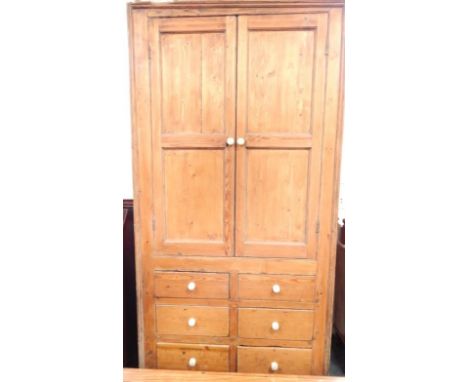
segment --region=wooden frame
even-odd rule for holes
[[[156,368],[156,340],[167,342],[181,341],[189,343],[194,340],[190,338],[157,335],[154,330],[155,316],[153,288],[154,272],[158,270],[217,272],[229,272],[230,300],[200,300],[197,304],[216,304],[229,307],[230,325],[230,336],[217,342],[230,345],[230,364],[233,372],[236,367],[236,345],[313,347],[312,374],[325,374],[329,367],[334,281],[337,208],[341,154],[343,102],[343,1],[327,0],[313,0],[305,1],[283,0],[279,2],[263,1],[210,1],[196,2],[190,0],[176,3],[155,3],[141,2],[128,4],[132,117],[133,163],[135,208],[136,261],[140,367]],[[154,206],[152,176],[152,166],[158,162],[153,156],[152,143],[158,139],[152,126],[151,113],[151,77],[148,32],[151,18],[159,17],[169,18],[178,17],[286,14],[302,14],[326,14],[328,22],[327,67],[324,106],[324,127],[321,138],[320,167],[320,189],[316,191],[321,204],[316,212],[318,217],[317,231],[317,251],[314,259],[283,259],[195,256],[191,258],[183,256],[154,256],[157,252],[154,234]],[[237,341],[237,310],[241,306],[246,307],[314,309],[314,332],[312,341],[300,341],[278,340],[272,341],[244,339]],[[293,274],[315,276],[316,301],[295,303],[274,301],[240,301],[237,295],[238,273],[249,274]],[[177,140],[167,138],[161,143],[167,146],[178,146]],[[221,146],[221,137],[213,139],[212,144]],[[160,298],[160,303],[169,304],[173,300]],[[291,141],[291,145],[304,145],[302,143]],[[165,28],[171,28],[170,21]]]

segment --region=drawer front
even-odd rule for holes
[[[159,343],[157,346],[157,366],[161,369],[188,370],[211,371],[229,371],[229,346],[223,345],[204,345],[172,343]]]
[[[157,272],[154,281],[154,296],[159,297],[188,298],[212,298],[225,299],[229,298],[229,277],[227,274],[207,273],[183,272]]]
[[[295,310],[273,309],[253,309],[241,308],[239,311],[239,336],[245,338],[283,339],[294,340],[311,340],[313,335],[313,326],[314,312],[310,310]]]
[[[307,276],[273,275],[253,275],[241,274],[238,279],[239,291],[239,299],[246,299],[273,300],[285,300],[292,301],[311,302],[314,300],[315,286],[315,278]]]
[[[229,309],[225,307],[191,306],[175,305],[158,305],[156,308],[156,325],[158,334],[183,335],[214,336],[228,336],[229,332]]]
[[[258,347],[244,347],[240,346],[238,349],[238,371],[249,373],[268,373],[291,374],[311,374],[312,349],[282,348]]]

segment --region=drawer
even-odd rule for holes
[[[203,345],[191,344],[169,343],[157,343],[157,366],[161,369],[188,370],[211,371],[229,371],[229,346],[225,345]]]
[[[240,346],[238,349],[238,372],[255,373],[269,373],[292,374],[310,374],[312,366],[312,349],[285,348],[263,347],[246,347]]]
[[[171,305],[156,305],[156,325],[158,334],[183,335],[214,336],[228,336],[229,332],[229,310],[227,307],[195,306]]]
[[[273,300],[285,300],[292,301],[311,302],[314,300],[315,286],[315,278],[308,276],[274,275],[256,275],[240,274],[238,279],[239,291],[239,299],[246,299]]]
[[[154,279],[154,295],[157,297],[194,298],[212,298],[225,299],[229,298],[229,274],[184,272],[157,272]]]
[[[275,309],[259,309],[241,308],[239,311],[239,337],[248,338],[280,339],[295,340],[311,340],[313,336],[314,311],[310,310],[297,310]]]

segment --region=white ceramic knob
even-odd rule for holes
[[[196,288],[196,283],[193,281],[189,282],[187,285],[187,289],[190,291],[194,291]]]
[[[237,137],[237,144],[241,146],[245,144],[245,139],[243,137],[239,137],[238,139]]]
[[[278,331],[280,327],[280,326],[279,322],[275,321],[273,322],[272,322],[271,326],[274,331]]]
[[[196,319],[194,318],[189,318],[188,322],[188,326],[190,327],[194,327],[196,324]]]
[[[232,137],[228,137],[226,141],[226,142],[228,146],[232,146],[235,142],[235,139]]]
[[[279,364],[275,361],[271,362],[271,363],[270,367],[272,371],[277,371],[279,368]]]
[[[280,293],[281,289],[279,284],[274,284],[272,287],[272,289],[273,293],[278,294]]]
[[[197,362],[196,358],[192,357],[191,357],[188,362],[189,367],[195,367],[197,363]]]

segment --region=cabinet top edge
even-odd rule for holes
[[[157,1],[153,2],[149,1],[137,1],[128,3],[128,7],[131,9],[156,9],[181,8],[185,7],[194,8],[207,8],[211,7],[234,8],[244,7],[267,8],[283,7],[287,6],[318,7],[343,7],[345,2],[344,0],[282,0],[278,1],[266,0],[239,0],[235,1],[231,0],[172,0],[165,1]]]

